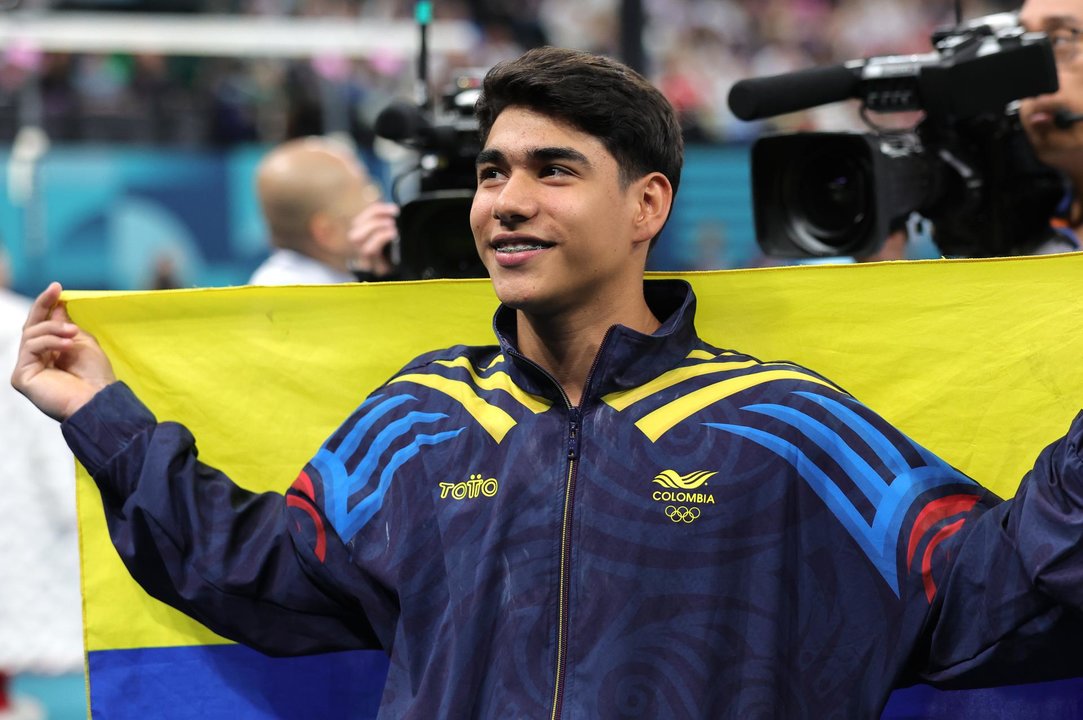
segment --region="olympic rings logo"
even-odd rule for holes
[[[670,505],[665,508],[665,514],[673,523],[692,523],[701,516],[701,510],[697,507],[674,506]]]

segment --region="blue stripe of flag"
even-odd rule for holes
[[[273,658],[238,644],[94,651],[88,654],[91,716],[101,720],[279,720],[283,718],[319,718],[323,720],[366,720],[376,717],[387,674],[388,660],[382,651],[355,651],[291,658]]]

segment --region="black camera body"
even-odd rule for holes
[[[751,154],[753,209],[757,240],[764,252],[772,256],[798,258],[872,254],[914,212],[932,221],[937,248],[946,256],[980,257],[1025,254],[1049,236],[1049,220],[1066,191],[1062,176],[1037,160],[1021,126],[1015,100],[1056,91],[1058,83],[1051,43],[1044,34],[1024,32],[1013,13],[1001,13],[933,33],[933,54],[882,57],[737,83],[729,96],[731,108],[741,119],[756,119],[845,99],[861,99],[864,112],[924,111],[924,117],[913,130],[863,133],[816,132],[766,136],[754,142]]]
[[[476,158],[480,148],[478,126],[473,114],[482,79],[481,74],[468,74],[457,77],[443,95],[441,106],[432,112],[422,105],[394,102],[377,116],[374,129],[379,136],[415,150],[418,154],[418,165],[394,180],[393,199],[401,205],[397,224],[399,237],[393,255],[399,276],[406,279],[485,277],[487,273],[477,254],[470,226],[469,213],[476,187]],[[399,202],[396,189],[404,176],[414,172],[419,173],[418,194],[405,203]]]

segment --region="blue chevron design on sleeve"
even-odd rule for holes
[[[380,471],[381,459],[394,443],[407,436],[419,425],[433,423],[447,418],[447,414],[412,411],[382,428],[370,442],[361,460],[351,472],[346,465],[380,419],[405,403],[418,399],[411,395],[402,395],[386,399],[376,396],[364,402],[357,412],[364,411],[335,450],[331,451],[325,444],[310,462],[322,480],[324,503],[323,511],[343,541],[348,543],[379,510],[396,471],[425,446],[437,445],[458,436],[465,428],[431,434],[416,434],[406,446],[396,450]],[[370,486],[379,469],[379,478],[368,494],[350,507],[350,499]]]
[[[741,409],[776,419],[795,429],[843,469],[862,493],[876,508],[871,525],[835,481],[796,445],[766,431],[746,426],[717,423],[704,423],[709,427],[738,435],[767,448],[789,463],[836,517],[861,548],[897,596],[900,592],[897,571],[897,547],[903,521],[909,509],[918,496],[931,488],[958,483],[974,484],[971,480],[915,444],[911,443],[927,464],[919,467],[911,467],[890,439],[854,411],[836,400],[812,393],[796,392],[820,405],[860,437],[895,476],[888,482],[833,430],[823,423],[792,407],[774,404],[749,405]]]

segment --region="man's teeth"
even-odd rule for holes
[[[518,244],[508,244],[502,245],[496,248],[496,252],[501,253],[513,253],[544,249],[545,245],[537,244],[520,243]]]

